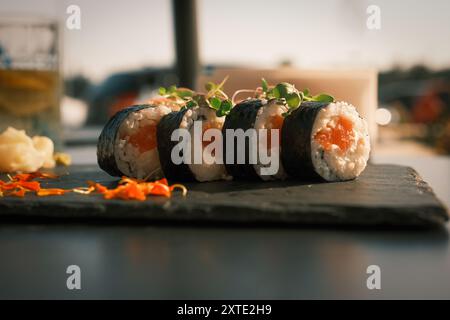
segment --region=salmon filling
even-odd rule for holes
[[[128,142],[138,149],[140,153],[142,153],[156,148],[157,144],[157,137],[156,132],[157,130],[156,125],[147,125],[139,130],[134,134],[129,136]],[[125,136],[120,138],[125,139]]]
[[[354,143],[354,139],[353,124],[350,119],[344,116],[340,115],[334,127],[330,126],[329,124],[324,128],[317,132],[314,138],[323,148],[326,151],[330,151],[333,145],[335,145],[339,147],[341,153],[346,152],[350,146]]]
[[[206,131],[210,129],[216,129],[221,130],[221,124],[216,122],[212,123],[213,122],[208,122],[204,121],[203,123],[202,121],[202,149],[205,149],[207,146],[215,141],[215,136],[214,138],[213,136],[211,141],[207,141],[203,138]],[[215,156],[215,151],[214,149],[211,153],[212,156]]]
[[[275,129],[279,130],[279,140],[278,142],[280,146],[281,144],[281,129],[283,125],[284,119],[285,118],[281,115],[275,115],[271,117],[270,116],[270,120],[267,126],[268,131],[267,134],[267,149],[271,149],[272,145],[271,144],[272,139],[271,138],[272,133],[271,129]]]

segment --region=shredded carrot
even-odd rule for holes
[[[90,182],[90,185],[95,187],[98,193],[102,193],[105,199],[113,199],[136,200],[142,201],[146,200],[148,195],[168,197],[171,197],[172,190],[168,183],[167,179],[162,179],[152,182],[146,182],[142,180],[129,178],[127,177],[122,177],[117,188],[113,189],[108,189],[100,184],[96,183]],[[183,192],[183,196],[187,193]]]
[[[15,178],[11,177],[11,181],[8,182],[0,181],[0,191],[1,191],[7,195],[20,196],[21,198],[24,194],[24,192],[31,191],[38,191],[40,188],[40,183],[36,181],[24,181],[16,180]]]
[[[148,193],[149,194],[167,197],[169,197],[171,196],[171,192],[169,187],[166,185],[162,184],[150,183],[145,184],[147,185],[142,186]]]
[[[8,175],[9,181],[4,181],[0,180],[0,196],[9,196],[24,197],[27,192],[33,192],[38,196],[46,196],[63,195],[70,192],[86,195],[93,193],[102,194],[105,199],[111,199],[134,200],[142,201],[146,200],[148,195],[167,197],[171,197],[173,190],[178,189],[182,189],[182,195],[185,196],[187,192],[187,188],[180,184],[175,184],[171,186],[165,178],[152,182],[148,182],[144,180],[134,179],[127,177],[122,177],[116,188],[110,189],[99,183],[92,181],[87,182],[88,187],[79,187],[71,189],[47,188],[42,188],[40,182],[33,179],[55,179],[59,177],[50,173],[33,172],[35,173],[17,174],[13,176]]]
[[[18,188],[14,190],[8,194],[9,196],[24,197],[26,192],[27,191],[23,188]]]
[[[7,191],[14,190],[20,186],[21,185],[15,182],[11,182],[5,183],[3,182],[2,186],[1,184],[1,188],[3,191]]]
[[[168,186],[168,182],[166,178],[163,178],[157,181],[154,182],[157,183],[163,184]]]
[[[57,175],[50,173],[34,172],[32,173],[21,174],[17,174],[11,178],[13,179],[11,180],[18,181],[30,181],[37,178],[46,179],[55,179],[59,177]]]
[[[64,195],[64,194],[69,191],[67,190],[56,188],[50,188],[46,189],[41,189],[35,193],[39,196],[45,196],[60,195]]]
[[[108,190],[107,187],[104,186],[100,184],[93,181],[88,181],[88,184],[89,186],[94,188],[93,192],[94,191],[98,191],[97,192],[102,194],[106,192]]]
[[[32,174],[28,173],[29,174],[18,174],[13,177],[10,177],[10,180],[13,181],[29,181],[33,179],[34,178]]]
[[[39,191],[41,189],[40,184],[39,182],[35,181],[21,181],[20,184],[22,187],[30,191]]]

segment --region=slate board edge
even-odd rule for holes
[[[271,208],[266,212],[260,208],[242,208],[246,213],[238,212],[232,203],[218,203],[214,209],[213,215],[210,207],[200,211],[198,207],[190,205],[188,199],[182,204],[176,198],[170,201],[170,211],[155,203],[148,206],[146,212],[139,211],[133,212],[134,208],[139,209],[139,202],[127,202],[118,200],[110,202],[100,201],[88,206],[82,202],[71,200],[64,202],[50,202],[43,206],[32,199],[27,199],[26,209],[18,212],[16,204],[24,199],[6,202],[0,201],[0,217],[12,219],[19,221],[29,218],[49,219],[53,220],[78,221],[101,220],[117,222],[136,221],[148,222],[157,221],[178,222],[176,223],[193,222],[235,223],[250,225],[254,223],[269,223],[303,225],[386,226],[410,227],[433,226],[441,225],[449,219],[447,210],[435,196],[431,188],[417,173],[413,168],[397,166],[409,170],[413,176],[419,189],[434,196],[437,204],[422,208],[422,212],[418,214],[416,209],[405,207],[401,212],[396,208],[384,207],[364,208],[365,212],[361,215],[361,207],[344,206],[330,211],[330,207],[308,206],[308,212],[291,213],[281,208]],[[381,220],[378,212],[385,211]],[[410,219],[413,212],[414,219]]]
[[[75,201],[68,201],[63,206],[59,203],[50,203],[46,206],[38,205],[34,202],[30,201],[25,211],[17,212],[14,206],[1,206],[1,216],[18,220],[39,218],[65,221],[70,220],[82,221],[97,220],[114,221],[118,222],[135,221],[151,222],[151,221],[237,223],[249,225],[255,223],[297,224],[314,225],[338,225],[361,226],[434,226],[441,225],[449,219],[445,208],[437,206],[424,207],[419,215],[414,208],[403,208],[401,212],[389,207],[381,207],[365,208],[363,214],[358,206],[353,207],[349,206],[331,210],[326,206],[309,206],[308,212],[296,213],[280,209],[276,211],[273,207],[266,211],[250,207],[246,208],[241,207],[239,212],[238,207],[228,204],[216,204],[213,215],[209,207],[202,210],[194,206],[186,206],[178,204],[173,205],[169,211],[164,210],[161,206],[156,205],[147,207],[147,213],[138,210],[134,213],[128,204],[115,201],[107,206],[100,202],[93,206],[87,206]],[[383,215],[379,215],[382,210]]]

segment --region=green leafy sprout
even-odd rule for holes
[[[211,82],[207,82],[205,86],[206,93],[202,93],[196,92],[187,88],[179,88],[174,85],[167,88],[162,87],[158,89],[160,95],[182,105],[182,108],[192,108],[197,106],[208,107],[215,110],[217,116],[221,117],[227,115],[231,110],[233,106],[233,99],[230,99],[223,90],[224,85],[228,78],[228,75],[222,82],[218,84]],[[329,103],[336,101],[333,96],[323,93],[313,96],[307,88],[300,92],[293,84],[285,82],[279,83],[271,87],[263,77],[261,85],[256,91],[248,90],[239,90],[235,95],[239,92],[247,92],[251,91],[256,93],[256,98],[264,98],[269,100],[274,99],[288,106],[289,110],[286,114],[301,106],[302,102],[307,101]]]
[[[218,118],[227,115],[231,110],[234,105],[223,90],[223,87],[228,78],[228,75],[221,83],[217,84],[210,82],[206,83],[205,87],[206,93],[198,93],[186,88],[177,88],[175,85],[168,88],[163,87],[159,88],[159,94],[164,97],[179,102],[183,107],[181,108],[192,108],[198,106],[208,107],[214,109]]]
[[[329,103],[335,101],[334,97],[330,95],[324,93],[312,96],[308,88],[303,90],[304,91],[299,91],[294,85],[286,82],[282,82],[270,87],[268,83],[263,77],[261,87],[262,92],[261,97],[268,99],[275,99],[286,104],[290,108],[290,112],[291,111],[299,107],[303,101],[309,101]]]

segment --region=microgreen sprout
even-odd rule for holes
[[[271,99],[275,99],[285,104],[289,107],[289,111],[283,115],[289,114],[293,110],[297,108],[301,105],[303,101],[326,102],[330,103],[336,100],[331,95],[325,94],[320,94],[312,96],[308,88],[301,91],[297,90],[294,85],[286,82],[281,82],[274,86],[270,86],[267,81],[263,77],[261,87],[255,90],[256,95],[259,91],[263,91],[259,94],[259,98]]]
[[[217,111],[216,112],[217,116],[221,117],[227,115],[234,105],[223,90],[223,87],[228,78],[228,75],[221,83],[217,84],[208,81],[205,85],[206,93],[200,93],[184,88],[177,88],[175,85],[168,88],[160,88],[159,93],[161,96],[178,101],[182,105],[182,109],[197,107],[195,106],[209,107]]]

